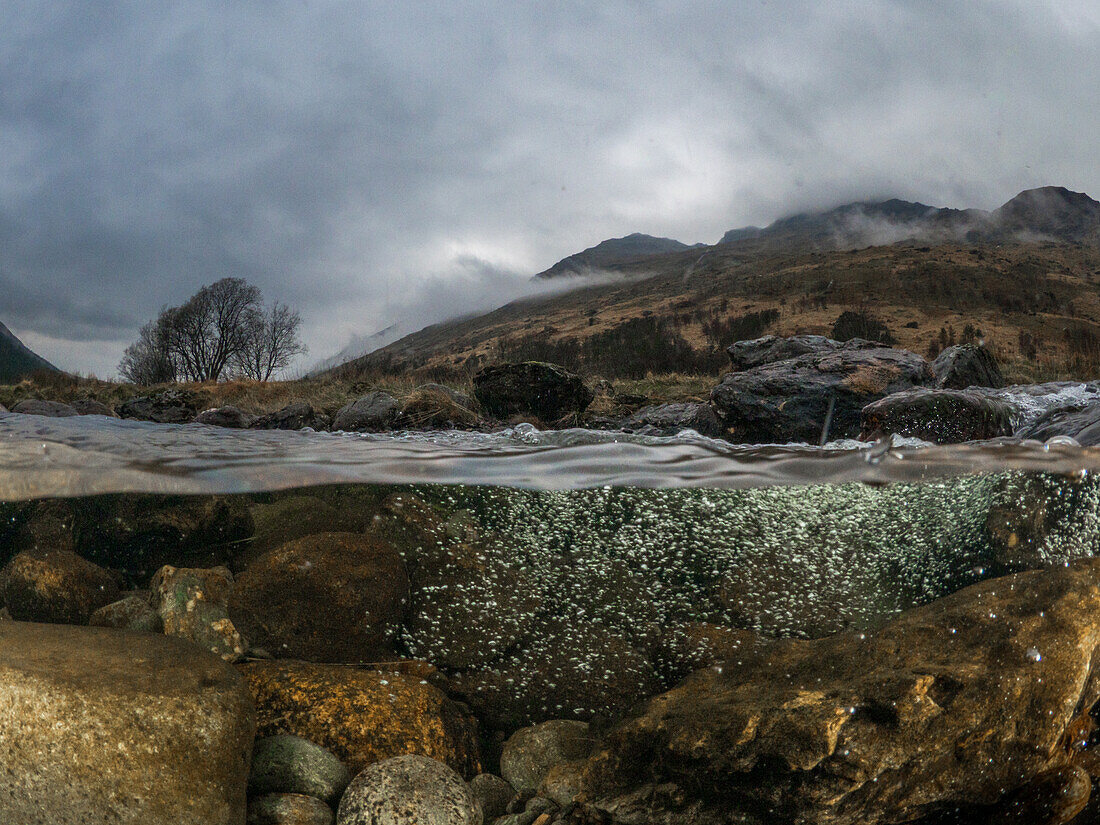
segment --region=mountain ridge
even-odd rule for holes
[[[31,350],[10,331],[4,324],[0,321],[0,383],[13,383],[38,370],[59,371],[55,366]]]

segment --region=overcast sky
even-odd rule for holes
[[[605,238],[640,232],[711,244],[730,228],[856,199],[896,196],[942,206],[993,208],[1023,188],[1054,183],[1100,197],[1100,4],[1093,0],[725,0],[693,3],[591,2],[209,2],[6,0],[0,7],[0,318],[31,347],[63,368],[109,376],[142,322],[221,276],[243,276],[302,312],[309,364],[398,319],[425,325],[457,311],[485,308],[519,294],[530,275]]]

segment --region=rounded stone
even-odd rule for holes
[[[334,815],[330,807],[315,797],[294,793],[271,793],[251,799],[248,806],[247,825],[333,825]]]
[[[588,723],[569,720],[552,720],[544,723],[519,730],[505,742],[501,758],[501,773],[505,780],[514,788],[520,791],[538,789],[553,767],[560,764],[587,757],[593,749],[594,739],[590,734]]]
[[[72,417],[80,414],[71,405],[60,402],[37,400],[23,400],[13,406],[12,412],[27,415],[35,415],[49,417]]]
[[[22,552],[15,556],[0,573],[0,585],[3,602],[16,620],[68,624],[86,624],[95,610],[116,600],[119,594],[118,579],[108,571],[67,550]]]
[[[253,795],[276,794],[303,794],[321,800],[334,808],[351,779],[347,768],[340,759],[330,751],[302,737],[285,734],[263,738],[257,741],[254,748],[248,792]]]
[[[90,618],[89,624],[93,626],[120,628],[149,632],[164,633],[164,623],[160,615],[151,607],[146,599],[139,596],[130,596],[104,606],[95,611]]]
[[[515,796],[515,791],[510,784],[500,777],[493,774],[479,774],[470,781],[470,790],[481,805],[486,822],[492,823],[495,819],[504,815],[507,811],[508,805]]]
[[[482,825],[483,815],[480,805],[460,776],[441,762],[423,756],[402,756],[376,763],[359,774],[350,785],[340,804],[337,817],[338,825],[461,825]]]

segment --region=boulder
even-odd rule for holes
[[[335,807],[351,779],[348,769],[332,752],[304,738],[283,734],[258,739],[254,747],[248,791],[251,796],[275,793],[303,794],[321,800],[331,807]]]
[[[164,623],[159,613],[150,606],[147,598],[133,595],[99,608],[91,616],[89,622],[91,626],[118,628],[147,632],[164,633]]]
[[[965,389],[972,386],[994,388],[1001,388],[1007,385],[996,360],[986,347],[974,344],[962,344],[945,348],[936,358],[932,364],[936,387],[948,389]]]
[[[410,755],[388,759],[370,766],[353,780],[339,806],[337,821],[340,825],[483,825],[483,811],[463,779],[445,764],[423,756]]]
[[[254,527],[246,502],[240,498],[219,496],[171,496],[126,494],[94,497],[73,502],[75,523],[74,530],[77,551],[89,559],[122,571],[142,583],[163,565],[203,568],[226,564],[238,552],[242,541],[252,535]]]
[[[247,429],[255,422],[256,417],[244,412],[235,406],[228,405],[223,407],[208,409],[198,414],[194,419],[194,423],[233,429]]]
[[[324,430],[328,428],[330,422],[325,414],[315,410],[308,402],[298,401],[287,405],[279,410],[269,413],[254,419],[249,425],[249,429],[270,430],[300,430],[308,427],[317,430]]]
[[[1019,429],[1015,434],[1018,438],[1045,441],[1058,436],[1069,436],[1083,446],[1095,446],[1100,444],[1100,403],[1089,404],[1049,410],[1033,422]]]
[[[1089,725],[1100,694],[1100,680],[1093,668],[1100,652],[1100,561],[1091,559],[978,583],[930,604],[907,611],[874,633],[844,633],[813,641],[775,641],[764,656],[737,667],[699,671],[610,732],[585,769],[584,796],[614,822],[808,822],[846,825],[911,822],[953,811],[960,822],[985,822],[998,804],[1012,804],[1049,771],[1065,768],[1088,739],[1072,732]]]
[[[125,419],[134,419],[159,423],[188,423],[194,419],[200,408],[199,398],[196,394],[185,390],[174,389],[147,396],[136,397],[123,402],[117,409],[118,416]]]
[[[502,778],[492,774],[479,774],[470,781],[470,791],[481,806],[486,823],[491,823],[496,819],[506,813],[508,804],[515,797],[515,790]]]
[[[846,344],[850,347],[877,347],[882,345],[861,339],[852,339],[848,342],[839,342],[820,335],[805,334],[786,337],[768,335],[755,339],[736,342],[726,349],[733,371],[742,371],[804,355],[833,352]]]
[[[673,403],[671,404],[652,405],[639,410],[626,421],[624,428],[640,434],[662,436],[673,436],[688,428],[708,437],[720,438],[725,435],[726,429],[709,404],[699,403]]]
[[[242,678],[220,660],[189,644],[167,637],[109,629],[0,622],[0,763],[4,771],[4,790],[0,797],[0,821],[15,825],[81,825],[108,820],[117,825],[168,823],[175,825],[241,825],[246,815],[245,791],[255,723],[253,707]]]
[[[72,401],[70,405],[76,411],[78,415],[99,415],[107,417],[118,417],[113,408],[97,400],[90,398],[80,398]]]
[[[293,793],[272,793],[250,799],[248,806],[248,816],[246,825],[333,825],[334,820],[333,810],[323,802],[311,796]]]
[[[399,629],[410,589],[400,553],[391,545],[371,536],[349,533],[322,533],[294,540],[259,557],[239,575],[229,601],[229,614],[237,628],[253,643],[283,657],[332,662],[380,662],[394,659],[392,644]]]
[[[230,662],[241,660],[249,647],[228,616],[227,603],[233,584],[232,574],[227,568],[201,569],[176,568],[166,565],[156,573],[150,584],[153,602],[162,621],[165,634],[186,639]]]
[[[822,439],[851,438],[858,436],[861,410],[869,403],[893,393],[930,383],[932,375],[928,362],[917,354],[853,339],[829,351],[808,354],[727,374],[712,392],[711,403],[730,431],[726,438],[744,443],[818,442]]]
[[[518,363],[509,363],[482,368],[473,378],[475,397],[486,411],[500,418],[515,416],[533,415],[545,422],[555,422],[570,414],[579,415],[592,403],[594,394],[581,377],[557,365],[541,362],[530,361]]]
[[[250,509],[255,528],[252,540],[232,561],[232,567],[238,572],[268,551],[275,549],[292,540],[319,533],[338,532],[358,532],[361,525],[346,512],[314,495],[293,495],[280,498],[268,504],[254,504]]]
[[[918,438],[939,444],[956,443],[1013,435],[1016,408],[1007,402],[972,391],[963,390],[915,388],[893,394],[868,404],[861,412],[861,440],[873,440],[888,434]]]
[[[341,408],[334,417],[333,426],[334,431],[357,432],[379,432],[394,429],[400,416],[400,405],[394,397],[385,392],[375,391],[363,396]]]
[[[504,744],[501,756],[501,775],[517,791],[538,790],[552,768],[562,763],[587,758],[592,752],[596,739],[590,734],[588,724],[571,720],[552,720],[534,726],[521,729],[512,735]]]
[[[9,552],[12,556],[21,551],[39,552],[56,551],[75,551],[74,527],[76,515],[71,501],[66,499],[45,499],[23,505],[20,511],[9,516],[10,534],[5,542],[0,542],[0,561],[6,561]],[[0,510],[0,517],[6,515]],[[0,505],[10,507],[14,505]]]
[[[0,594],[3,603],[15,620],[68,624],[87,624],[93,612],[118,598],[120,581],[114,574],[66,550],[22,552],[16,555],[0,572]]]
[[[337,755],[354,775],[376,761],[406,754],[418,754],[438,759],[465,776],[473,776],[480,772],[477,726],[467,711],[425,680],[419,672],[382,671],[283,660],[277,661],[253,661],[238,666],[249,686],[257,708],[259,735],[291,734],[313,741]]]
[[[76,409],[65,403],[41,400],[24,400],[15,404],[12,409],[13,413],[28,415],[33,415],[49,417],[70,417],[79,415]]]

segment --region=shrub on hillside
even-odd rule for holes
[[[834,323],[829,336],[838,341],[845,341],[855,338],[861,338],[889,345],[897,344],[897,340],[885,324],[868,310],[861,308],[843,312]]]

